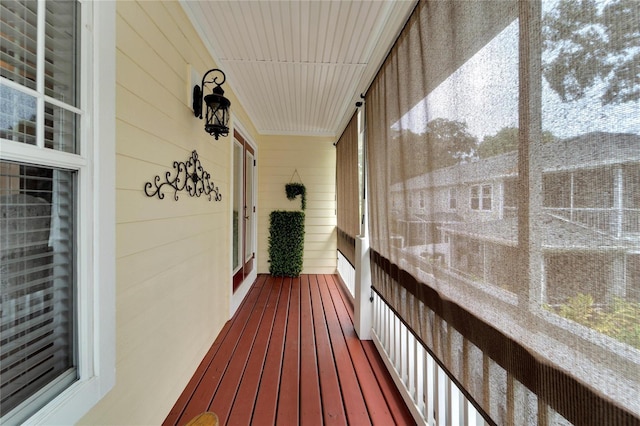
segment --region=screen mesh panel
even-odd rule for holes
[[[451,375],[497,424],[638,424],[640,416],[640,310],[638,260],[640,249],[637,188],[640,177],[640,82],[638,78],[640,29],[640,3],[626,0],[600,1],[420,1],[366,95],[366,107],[371,256],[374,288],[443,364]]]
[[[358,126],[357,113],[355,113],[336,144],[336,156],[337,214],[338,242],[338,250],[355,266],[355,237],[360,234],[359,173],[358,148]]]

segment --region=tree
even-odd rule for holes
[[[505,127],[499,131],[493,136],[485,136],[482,142],[477,149],[478,156],[482,159],[502,154],[508,152],[518,150],[518,135],[519,131],[518,128],[510,127]]]
[[[474,157],[477,144],[477,138],[468,132],[466,123],[458,121],[454,121],[442,118],[438,118],[431,121],[427,124],[426,137],[426,142],[431,152],[433,160],[432,161],[434,168],[443,168],[463,162]]]
[[[640,14],[640,0],[617,0],[602,6],[594,0],[561,0],[552,12],[546,14],[543,21],[543,45],[546,54],[543,58],[543,74],[553,90],[557,92],[563,101],[572,101],[582,99],[589,88],[602,84],[605,89],[600,98],[602,105],[640,100],[640,52],[637,48],[640,44],[640,26],[637,19]]]
[[[485,136],[482,142],[477,149],[478,158],[482,159],[502,154],[504,153],[518,150],[519,132],[518,128],[512,127],[506,127],[499,130],[494,136]],[[545,144],[557,140],[557,138],[549,131],[544,131],[542,135],[542,143]]]
[[[475,149],[477,145],[477,138],[469,133],[466,123],[442,118],[438,118],[429,122],[424,133],[417,134],[405,129],[395,137],[393,143],[391,151],[393,168],[392,169],[392,180],[395,182],[442,168],[447,167],[467,161],[475,157]]]

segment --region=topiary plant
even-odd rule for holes
[[[270,264],[269,269],[270,274],[274,276],[287,276],[296,277],[300,275],[303,265],[304,243],[304,224],[305,214],[301,211],[272,211],[270,215],[270,232],[268,241],[269,245],[269,260]]]
[[[286,197],[290,200],[294,200],[299,194],[301,197],[301,209],[304,210],[306,209],[306,189],[303,183],[289,183],[285,185]]]

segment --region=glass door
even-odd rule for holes
[[[246,277],[253,269],[255,254],[254,232],[255,224],[255,195],[254,186],[255,152],[246,140],[235,130],[234,135],[234,171],[233,194],[233,252],[232,256],[234,277],[233,278],[233,291],[237,289]]]

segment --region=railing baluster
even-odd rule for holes
[[[460,408],[461,404],[460,399],[460,393],[456,386],[452,382],[447,376],[447,384],[449,399],[449,415],[451,425],[462,425],[463,415],[461,415]]]
[[[376,333],[380,330],[380,323],[379,325],[380,313],[379,311],[380,307],[380,303],[378,298],[374,296],[373,301],[373,318],[371,319],[371,323]]]
[[[395,362],[393,351],[393,332],[394,320],[390,309],[386,309],[387,321],[387,340],[386,345],[389,355],[390,360],[395,367]]]
[[[476,426],[476,422],[477,418],[476,417],[475,408],[469,401],[465,401],[466,414],[465,425],[472,426]]]
[[[373,305],[374,313],[373,317],[374,337],[377,347],[381,350],[392,375],[404,385],[400,390],[409,404],[417,421],[433,426],[455,425],[484,426],[486,421],[450,378],[445,370],[441,368],[427,350],[414,336],[413,334],[378,295],[374,294]]]
[[[408,364],[407,360],[408,352],[408,336],[407,329],[401,321],[399,322],[401,337],[400,354],[400,358],[402,373],[403,382],[404,382],[406,387],[408,384],[408,376],[407,378],[408,370]]]
[[[394,320],[394,331],[395,335],[394,344],[395,342],[394,349],[394,357],[395,365],[399,375],[404,383],[402,372],[402,355],[401,351],[402,343],[402,332],[399,319],[394,315],[395,322]]]
[[[407,385],[411,393],[414,393],[414,388],[413,371],[415,368],[415,363],[413,360],[415,353],[415,340],[412,335],[409,331],[409,329],[405,327],[406,343],[406,350],[405,367],[407,379]]]
[[[428,418],[433,425],[437,424],[436,421],[437,416],[436,409],[436,403],[437,393],[435,376],[436,370],[436,365],[434,359],[429,355],[427,365],[427,379],[428,399],[427,397]]]
[[[415,344],[416,352],[415,356],[414,383],[414,400],[420,412],[424,413],[425,402],[424,379],[424,366],[426,355],[425,351],[420,344],[419,345],[416,339],[416,346]]]
[[[447,378],[445,372],[437,365],[437,391],[438,397],[437,404],[438,424],[441,426],[449,426],[450,401],[447,386]]]
[[[388,346],[388,338],[389,328],[387,310],[388,308],[383,303],[382,316],[382,341],[384,349],[387,351],[387,355],[388,355],[390,350]]]
[[[412,334],[408,333],[408,346],[407,355],[408,381],[407,385],[410,393],[415,401],[418,401],[416,391],[416,376],[418,351],[416,339],[414,338]]]

